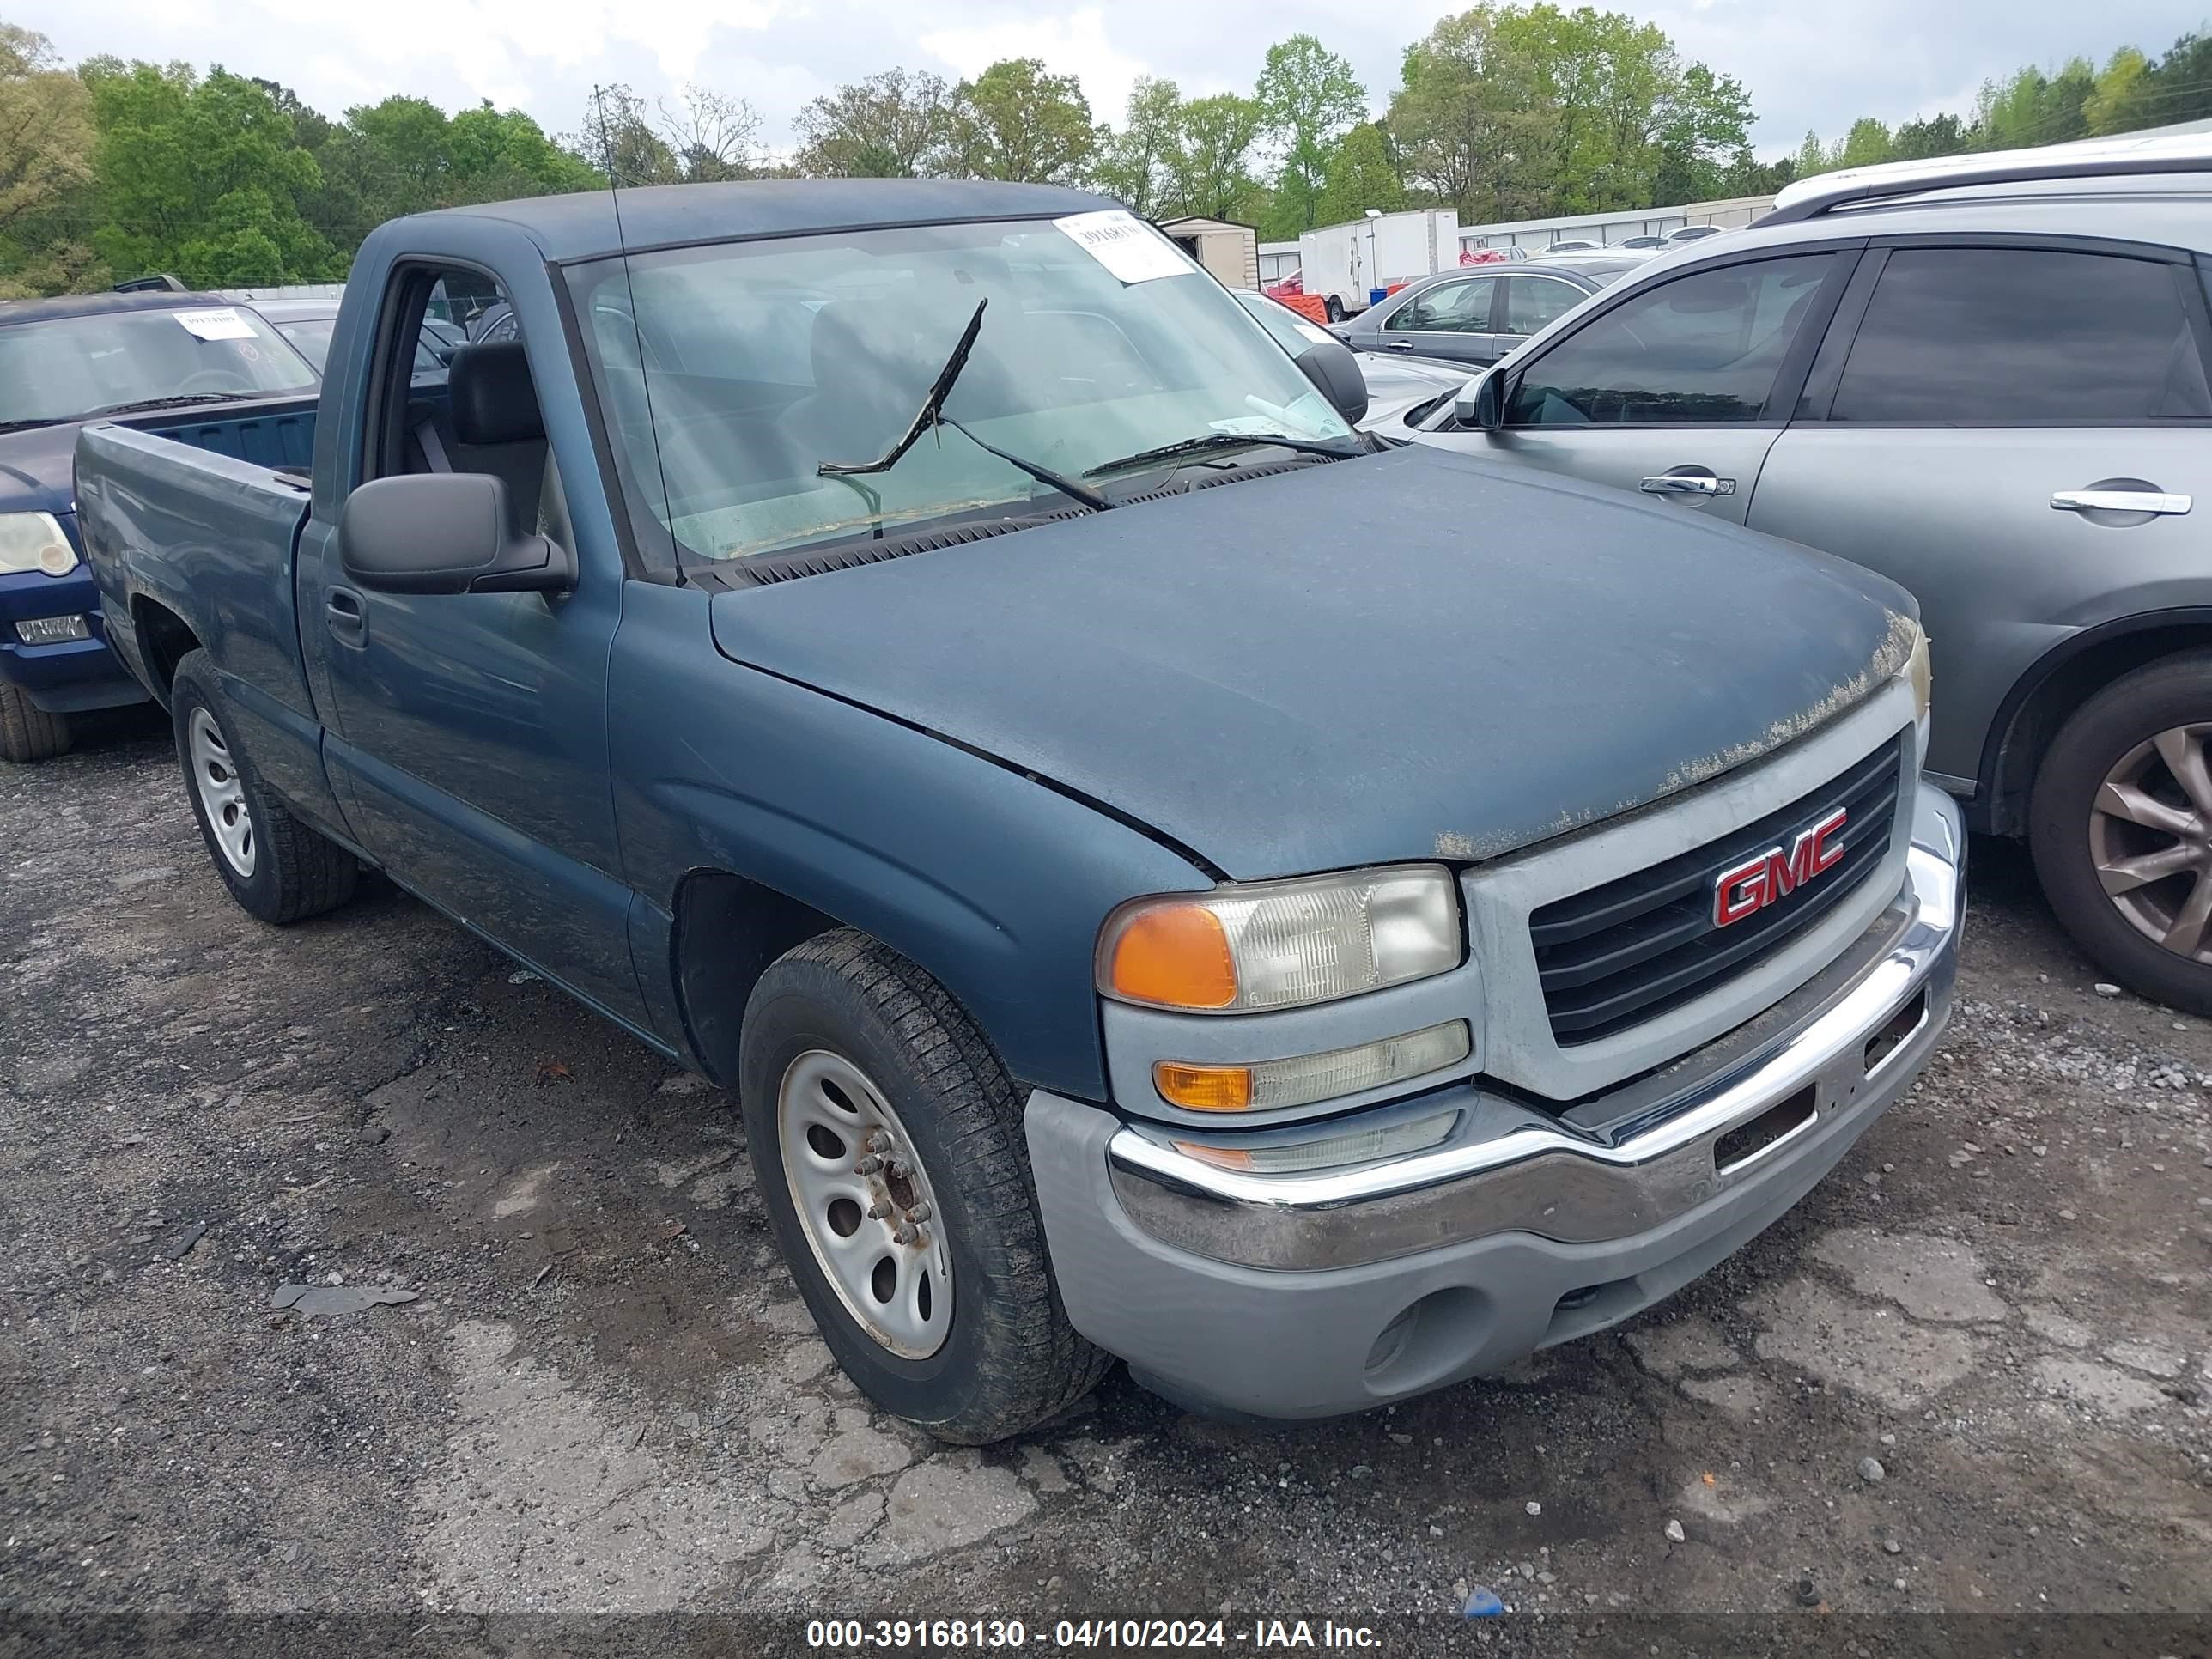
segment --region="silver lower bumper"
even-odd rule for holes
[[[1904,886],[1860,951],[1832,969],[1824,1005],[1745,1059],[1656,1097],[1592,1101],[1563,1117],[1473,1089],[1446,1140],[1417,1154],[1340,1170],[1272,1176],[1224,1169],[1177,1149],[1167,1130],[1124,1127],[1107,1146],[1113,1189],[1133,1222],[1157,1239],[1223,1261],[1289,1271],[1353,1266],[1503,1232],[1523,1232],[1574,1244],[1640,1234],[1711,1200],[1853,1108],[1922,1046],[1914,1040],[1942,1018],[1952,955],[1962,918],[1964,847],[1954,806],[1939,791],[1923,790]]]

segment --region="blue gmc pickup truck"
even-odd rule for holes
[[[79,559],[70,476],[76,432],[84,421],[164,410],[155,424],[173,429],[181,410],[305,392],[317,383],[313,369],[289,343],[252,312],[216,298],[166,288],[0,303],[0,758],[18,763],[50,758],[69,748],[71,714],[144,702],[146,692],[117,660],[103,640],[93,582]],[[308,452],[286,447],[299,435],[286,424],[224,420],[205,441],[265,464],[306,465]]]
[[[1849,564],[1594,489],[1361,437],[1252,318],[1164,238],[1096,198],[1036,185],[845,180],[668,188],[466,209],[396,221],[367,240],[343,303],[319,401],[240,413],[314,423],[311,474],[242,462],[216,431],[87,428],[76,450],[81,521],[109,639],[166,707],[215,872],[252,916],[283,924],[343,903],[368,863],[665,1054],[734,1090],[763,1200],[797,1284],[843,1368],[882,1407],[958,1442],[1006,1437],[1061,1410],[1120,1356],[1148,1387],[1195,1407],[1281,1419],[1348,1412],[1434,1388],[1623,1320],[1743,1246],[1806,1193],[1913,1078],[1946,1023],[1964,897],[1957,814],[1922,778],[1927,648],[1906,594]],[[417,325],[448,281],[512,304],[518,337],[458,349],[442,386],[410,380]]]

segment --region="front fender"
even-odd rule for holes
[[[720,656],[709,638],[704,593],[631,582],[609,668],[615,806],[629,883],[665,910],[686,874],[702,867],[727,869],[885,942],[931,973],[963,1003],[1020,1081],[1097,1101],[1108,1097],[1091,963],[1098,927],[1115,905],[1141,894],[1207,887],[1207,873],[1139,830],[988,759],[902,723]],[[672,963],[640,960],[649,1003],[673,1006]]]

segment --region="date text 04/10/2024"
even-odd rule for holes
[[[1313,1648],[1364,1650],[1378,1646],[1379,1634],[1367,1626],[1301,1620],[1261,1620],[1243,1627],[1223,1620],[1085,1619],[1057,1620],[1049,1631],[1036,1632],[1036,1645],[1062,1649],[1182,1650],[1244,1646],[1257,1650]],[[1030,1632],[1019,1620],[827,1620],[809,1621],[805,1634],[809,1647],[840,1650],[932,1649],[1018,1649],[1029,1645]]]

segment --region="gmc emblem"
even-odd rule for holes
[[[1838,862],[1845,850],[1832,839],[1846,822],[1847,811],[1840,807],[1818,823],[1796,835],[1785,856],[1783,848],[1773,847],[1723,872],[1715,881],[1711,919],[1716,928],[1725,927],[1777,902]]]

